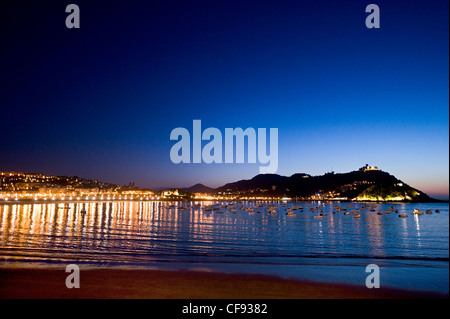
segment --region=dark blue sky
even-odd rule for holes
[[[192,120],[201,119],[203,128],[216,127],[223,132],[226,127],[279,128],[279,174],[286,175],[302,172],[318,175],[329,171],[344,172],[356,169],[367,163],[378,166],[413,186],[437,197],[448,198],[449,188],[449,89],[449,10],[447,1],[135,1],[75,1],[66,3],[59,1],[29,1],[2,7],[0,67],[1,81],[0,169],[61,175],[74,175],[122,184],[132,181],[142,187],[189,186],[198,182],[213,186],[240,179],[250,178],[259,173],[259,164],[173,164],[170,160],[170,131],[178,126],[192,130]],[[78,3],[81,13],[81,29],[65,28],[65,6],[70,3]],[[370,3],[378,4],[381,11],[381,29],[367,29],[365,7]]]

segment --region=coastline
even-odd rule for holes
[[[71,203],[93,203],[116,202],[177,202],[181,203],[186,202],[231,202],[229,201],[246,202],[264,201],[269,202],[289,202],[293,203],[322,201],[329,202],[336,202],[360,204],[365,204],[369,203],[378,204],[432,204],[437,203],[450,204],[449,200],[432,199],[425,201],[410,201],[406,200],[402,201],[397,200],[393,201],[385,200],[386,201],[374,200],[363,200],[341,199],[325,199],[321,200],[307,199],[300,199],[296,200],[292,199],[287,200],[279,198],[268,198],[266,199],[95,199],[97,200],[89,199],[71,199],[73,200],[65,199],[46,200],[40,199],[36,200],[32,199],[21,199],[17,200],[13,199],[5,200],[0,198],[0,205],[29,204],[48,204]]]
[[[68,274],[62,266],[52,268],[0,268],[0,299],[7,299],[426,299],[448,299],[448,294],[444,294],[424,291],[414,291],[391,288],[368,289],[364,286],[355,286],[343,284],[330,284],[292,279],[284,279],[274,276],[265,275],[231,274],[185,270],[179,271],[113,268],[81,269],[80,274],[80,288],[68,289],[65,285],[65,281]]]

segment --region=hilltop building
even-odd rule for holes
[[[360,168],[359,171],[367,172],[368,171],[377,171],[379,170],[377,166],[371,166],[367,164],[366,165]]]

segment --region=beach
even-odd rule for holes
[[[0,298],[5,299],[398,299],[431,298],[448,298],[448,294],[392,289],[375,288],[369,289],[364,286],[356,286],[340,284],[329,284],[289,279],[283,279],[275,276],[259,275],[229,274],[212,272],[192,271],[174,271],[108,268],[102,269],[80,269],[80,288],[66,288],[65,281],[68,274],[63,266],[49,269],[33,268],[0,268]]]
[[[318,213],[306,212],[288,213],[296,204],[246,202],[244,206],[235,207],[235,212],[225,208],[223,203],[194,203],[188,207],[162,202],[94,202],[86,204],[85,212],[81,212],[82,206],[71,202],[63,209],[57,209],[55,204],[17,204],[0,206],[0,290],[2,298],[237,298],[412,298],[418,294],[402,293],[409,290],[426,291],[448,295],[448,204],[376,204],[379,211],[390,210],[392,205],[400,213],[411,213],[413,208],[438,210],[442,213],[413,215],[406,219],[398,218],[396,213],[379,215],[367,208],[358,219],[340,212],[333,213],[335,204],[320,207],[328,215],[316,220]],[[64,267],[69,264],[77,264],[82,268],[80,289],[67,289],[64,284],[67,274]],[[381,289],[366,289],[367,265],[376,264],[380,269]],[[247,211],[256,205],[272,205],[278,207],[279,213]],[[348,210],[361,209],[361,204],[354,203]],[[301,203],[305,208],[314,203]]]

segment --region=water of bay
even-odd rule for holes
[[[0,205],[0,267],[50,267],[56,265],[75,263],[91,267],[118,267],[177,270],[181,269],[274,275],[305,280],[365,285],[367,264],[377,264],[380,268],[380,284],[384,286],[449,293],[449,203],[395,203],[383,204],[332,202],[201,202],[184,203],[149,201],[103,201],[93,202],[10,203]],[[412,215],[413,209],[431,210],[432,214]],[[303,206],[289,214],[285,213],[293,206]],[[278,212],[270,214],[268,207]],[[407,218],[398,218],[402,214],[407,214]]]

